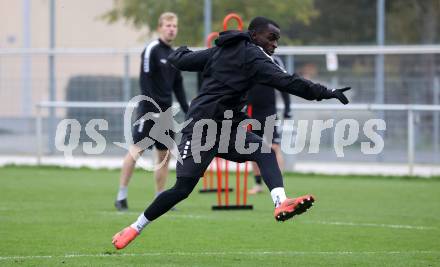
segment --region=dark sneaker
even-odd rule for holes
[[[127,211],[128,209],[127,199],[122,199],[124,200],[116,200],[114,204],[115,208],[119,211]]]
[[[299,215],[305,212],[310,208],[312,207],[313,203],[315,200],[313,196],[311,195],[306,195],[293,199],[287,199],[280,204],[280,206],[275,209],[274,216],[277,221],[284,221],[289,219],[293,217],[294,216]]]

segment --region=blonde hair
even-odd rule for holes
[[[158,25],[159,27],[162,26],[163,21],[169,21],[175,19],[177,22],[178,18],[177,15],[175,13],[171,12],[165,12],[161,14],[158,20]]]

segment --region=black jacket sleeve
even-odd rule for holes
[[[175,96],[181,107],[183,112],[187,113],[189,106],[187,101],[186,96],[183,85],[183,81],[181,73],[179,72],[176,76],[176,77],[174,81],[173,88]]]
[[[254,47],[247,50],[247,60],[246,62],[247,72],[249,76],[254,82],[268,85],[284,92],[301,97],[308,100],[323,100],[331,91],[324,86],[305,79],[296,74],[291,75],[287,73],[271,60],[272,59],[257,47]]]
[[[212,52],[217,48],[213,48],[197,51],[193,51],[189,49],[184,45],[176,50],[168,56],[168,61],[172,64],[178,69],[184,71],[195,71],[202,72],[207,62],[211,58]]]
[[[143,64],[142,69],[143,73],[150,73],[155,72],[158,70],[157,61],[158,63],[157,50],[157,46],[155,46],[149,51],[148,52],[146,48],[142,53],[143,59],[142,58]]]

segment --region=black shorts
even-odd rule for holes
[[[135,144],[144,149],[152,149],[154,145],[155,148],[159,150],[168,150],[168,149],[165,145],[158,141],[152,136],[150,134],[151,129],[155,123],[154,121],[150,120],[140,120],[140,122],[132,127],[132,135],[134,144]],[[143,140],[146,138],[149,138],[154,143],[146,147],[142,147],[144,146]],[[165,133],[168,135],[173,139],[174,139],[174,132],[169,130]]]
[[[267,141],[273,144],[280,144],[281,140],[278,130],[278,128],[279,127],[275,126],[274,131],[272,138],[272,140],[266,140],[268,138],[263,137],[264,134],[264,128],[262,128],[263,130],[252,130],[253,134],[254,133],[265,140],[266,141]]]
[[[271,140],[266,140],[270,138],[267,138],[263,137],[264,133],[265,121],[265,119],[253,118],[259,121],[261,125],[261,130],[252,130],[253,134],[254,133],[265,140],[266,142],[270,142],[272,144],[280,144],[281,140],[280,135],[278,130],[278,126],[276,126],[275,125],[274,130]]]
[[[182,159],[182,163],[178,162],[176,167],[177,177],[202,177],[205,171],[213,159],[217,157],[236,162],[254,161],[255,157],[255,154],[261,153],[261,146],[265,145],[262,138],[251,132],[245,132],[245,148],[249,148],[249,143],[254,143],[258,145],[258,149],[251,153],[246,154],[240,153],[236,150],[235,145],[237,130],[233,130],[228,144],[224,146],[228,146],[227,153],[219,149],[220,144],[219,139],[220,134],[218,132],[214,140],[206,140],[206,136],[202,136],[201,140],[193,139],[192,134],[187,133],[183,133],[182,139],[178,147],[179,153]],[[198,152],[198,156],[194,156],[192,152],[192,147],[197,147],[202,144],[206,145],[206,142],[215,143],[210,150]],[[200,143],[198,145],[194,142]]]

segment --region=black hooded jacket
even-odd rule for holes
[[[216,47],[194,52],[185,47],[180,47],[167,58],[175,67],[183,71],[195,71],[202,72],[203,80],[199,95],[192,101],[186,117],[194,119],[187,129],[196,121],[203,119],[212,119],[219,121],[224,120],[224,111],[233,110],[233,121],[238,122],[247,117],[242,111],[247,99],[247,91],[257,84],[263,84],[294,95],[310,100],[322,100],[329,90],[323,86],[302,78],[295,74],[291,75],[274,62],[272,58],[264,52],[262,48],[252,43],[249,32],[227,31],[221,33],[216,42]]]

